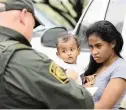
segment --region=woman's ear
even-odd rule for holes
[[[20,17],[20,22],[24,25],[26,25],[27,19],[26,21],[26,16],[28,12],[27,9],[23,9],[21,12]]]
[[[115,39],[114,42],[113,40],[111,44],[112,48],[114,48],[116,44],[116,43]]]

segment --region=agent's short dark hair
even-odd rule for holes
[[[61,34],[57,41],[56,46],[58,50],[58,45],[60,41],[65,42],[70,41],[68,40],[74,39],[76,43],[78,48],[80,47],[79,40],[78,42],[77,36],[70,34]]]
[[[112,43],[114,40],[116,44],[115,45],[114,50],[117,55],[122,58],[122,56],[120,54],[121,51],[123,46],[123,39],[121,34],[120,33],[112,23],[108,21],[103,20],[101,21],[96,22],[90,26],[89,27],[86,31],[86,35],[87,39],[88,39],[90,35],[94,34],[96,35],[104,41],[109,42],[107,43]],[[97,69],[103,64],[98,64],[93,58],[91,54],[90,57],[90,61],[87,69],[84,74],[85,76],[90,75],[91,75],[97,71]]]

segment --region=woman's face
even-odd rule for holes
[[[113,55],[114,51],[114,49],[113,49],[115,45],[114,43],[109,43],[105,41],[103,41],[100,37],[95,34],[91,34],[88,39],[89,49],[90,47],[91,54],[96,62],[99,63],[103,63],[109,60],[109,58]]]

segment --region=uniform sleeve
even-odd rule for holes
[[[115,71],[113,71],[113,73],[111,75],[111,79],[116,78],[121,78],[126,80],[126,66],[124,65],[119,66],[118,69],[117,67]]]
[[[63,72],[60,68],[56,65],[44,55],[41,55],[41,57],[37,57],[39,56],[30,51],[24,51],[24,53],[18,51],[10,61],[9,66],[8,64],[5,78],[7,82],[25,93],[29,96],[45,105],[47,108],[52,109],[63,109],[67,108],[72,109],[92,109],[94,108],[94,104],[92,98],[92,97],[88,91],[84,88],[81,86],[77,85],[74,81],[70,80],[70,81],[66,78]],[[9,91],[11,91],[12,92],[13,91],[9,89]]]
[[[38,87],[41,87],[39,91],[40,93],[39,97],[38,95],[38,100],[46,102],[46,105],[48,105],[50,109],[51,108],[57,109],[58,108],[77,109],[92,109],[94,108],[94,104],[92,98],[92,97],[86,89],[81,86],[77,85],[74,81],[65,79],[61,78],[59,81],[61,75],[63,77],[63,75],[62,70],[55,70],[59,68],[58,67],[54,67],[54,73],[61,72],[60,74],[62,74],[59,76],[54,76],[54,75],[50,73],[50,66],[51,64],[47,65],[45,64],[43,65],[42,63],[41,73],[41,77],[40,75],[41,80],[38,81]],[[43,71],[42,67],[46,69]],[[41,94],[41,98],[40,100],[40,96]]]

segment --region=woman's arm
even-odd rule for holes
[[[113,107],[117,102],[120,98],[122,94],[123,94],[126,89],[126,80],[121,78],[115,78],[111,79],[104,91],[99,101],[95,103],[95,109],[109,109],[113,108]]]

